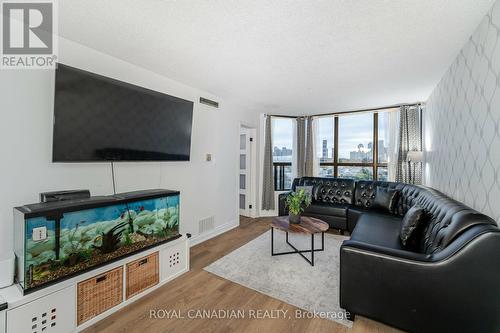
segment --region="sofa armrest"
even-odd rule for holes
[[[435,256],[384,248],[360,242],[350,241],[343,242],[340,252],[340,306],[351,313],[365,316],[405,330],[420,332],[466,331],[489,331],[500,326],[500,310],[497,297],[500,293],[500,268],[497,257],[491,253],[500,253],[500,232],[489,232],[477,234],[461,245],[459,249],[438,260]],[[474,318],[484,318],[480,323]],[[472,305],[464,307],[463,303]]]
[[[416,261],[427,262],[430,260],[431,256],[415,252],[385,247],[362,242],[353,240],[345,240],[342,245],[342,249],[346,251],[355,251],[362,252],[368,255],[372,255],[385,256],[391,257],[396,260],[399,259],[413,260]]]
[[[279,194],[278,200],[279,212],[279,216],[284,216],[288,215],[288,208],[286,205],[286,200],[287,196],[293,191],[289,191],[287,192],[286,192]]]

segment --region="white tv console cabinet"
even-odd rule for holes
[[[0,333],[62,333],[79,332],[142,297],[189,270],[189,239],[184,235],[179,238],[138,253],[47,287],[24,296],[18,286],[14,285],[0,290],[0,306],[3,298],[7,304],[7,308],[0,311]],[[123,292],[126,288],[126,264],[151,254],[155,252],[159,252],[159,283],[128,299],[127,299],[124,291],[122,302],[112,308],[77,326],[77,283],[86,280],[121,266],[123,267]]]

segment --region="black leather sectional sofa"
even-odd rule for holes
[[[495,221],[434,189],[426,187],[392,182],[370,181],[355,181],[347,179],[305,177],[294,180],[292,191],[298,186],[312,186],[313,203],[303,214],[327,221],[331,227],[349,231],[352,236],[341,245],[340,255],[340,306],[352,314],[359,314],[411,332],[500,332],[500,230]],[[406,212],[415,205],[422,207],[426,215],[425,223],[417,232],[417,237],[411,246],[403,246],[400,237],[401,223]],[[378,187],[397,190],[399,198],[391,211],[380,211],[372,208]],[[288,215],[284,202],[287,193],[280,195],[279,215]]]

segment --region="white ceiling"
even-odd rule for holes
[[[492,4],[491,0],[332,0],[326,1],[218,0],[65,0],[59,3],[60,34],[64,37],[197,88],[205,90],[226,99],[242,103],[251,109],[276,113],[320,113],[386,105],[404,102],[425,101],[454,58]]]

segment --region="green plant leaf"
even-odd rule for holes
[[[285,203],[289,210],[291,214],[297,215],[303,212],[305,208],[307,208],[311,203],[311,199],[310,194],[306,193],[304,189],[301,189],[296,192],[291,192],[287,197],[285,201]]]

